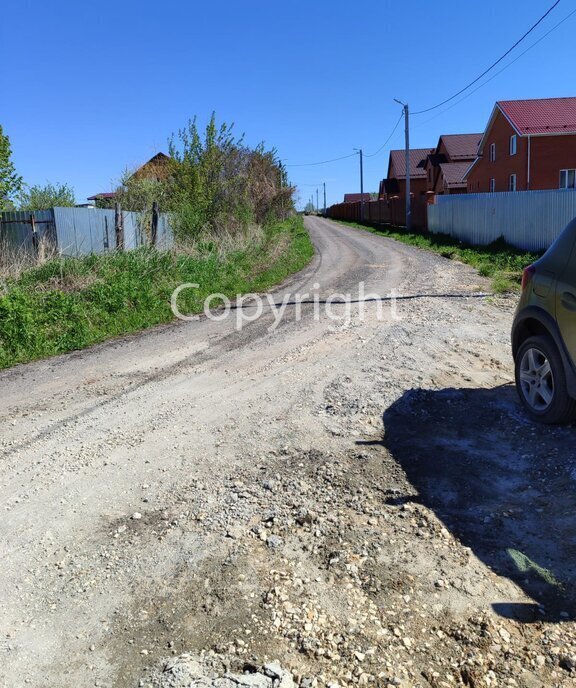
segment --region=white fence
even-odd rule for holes
[[[548,247],[572,219],[576,218],[576,190],[547,190],[541,191],[513,192],[438,196],[436,204],[428,206],[428,228],[430,232],[449,234],[464,242],[475,245],[486,245],[501,237],[512,245],[522,249],[537,251]]]

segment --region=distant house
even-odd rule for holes
[[[425,169],[427,176],[427,190],[429,197],[433,198],[435,195],[465,193],[467,189],[466,174],[471,164],[477,157],[479,144],[482,137],[481,133],[475,134],[453,134],[440,136],[436,149],[426,158]]]
[[[153,179],[159,181],[166,179],[169,173],[169,167],[170,157],[163,153],[159,152],[149,160],[138,168],[131,176],[130,179]],[[114,200],[116,192],[104,192],[88,197],[87,201],[94,201],[96,206],[104,206],[109,207]]]
[[[406,222],[405,206],[406,192],[406,165],[405,152],[403,149],[390,151],[387,178],[380,183],[379,198],[389,200],[391,223],[404,226]],[[410,149],[410,185],[412,221],[415,227],[426,227],[426,209],[427,175],[425,168],[427,158],[435,150],[430,148]]]
[[[567,188],[576,189],[576,97],[528,100],[500,101],[496,103],[479,146],[478,156],[467,172],[467,191],[473,193]]]
[[[371,193],[345,193],[343,203],[365,202],[369,202],[371,199]]]
[[[406,168],[405,149],[401,150],[393,150],[390,152],[387,178],[381,183],[380,192],[390,196],[397,196],[405,200],[406,186]],[[425,194],[427,190],[427,177],[425,166],[427,158],[433,151],[433,149],[410,149],[410,167],[411,195],[416,195]]]

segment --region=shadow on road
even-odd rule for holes
[[[508,385],[492,389],[445,389],[440,391],[408,390],[383,416],[385,430],[384,445],[403,469],[419,496],[393,497],[389,503],[401,503],[408,500],[418,501],[434,511],[455,536],[498,575],[510,578],[537,604],[494,604],[496,613],[525,621],[550,620],[559,621],[576,618],[576,482],[576,429],[540,426],[528,420],[518,404],[514,388]]]

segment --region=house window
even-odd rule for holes
[[[496,179],[492,178],[489,183],[489,190],[491,193],[495,192],[495,180]]]
[[[560,171],[560,183],[559,188],[564,189],[576,189],[576,169],[564,169]]]
[[[509,178],[509,191],[516,191],[517,189],[517,178],[516,174],[511,174]]]
[[[489,160],[493,163],[496,159],[496,145],[497,144],[494,143],[490,144],[489,155]]]
[[[511,156],[516,155],[517,151],[517,137],[514,133],[514,135],[510,136],[510,154]]]

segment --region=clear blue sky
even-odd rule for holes
[[[78,202],[97,192],[111,190],[125,168],[134,167],[166,147],[167,138],[196,113],[203,124],[214,109],[219,119],[233,122],[252,144],[261,140],[276,148],[288,164],[307,163],[349,154],[355,146],[370,154],[381,146],[398,118],[400,108],[392,99],[408,100],[414,111],[432,105],[459,90],[516,41],[552,4],[552,0],[520,0],[497,2],[356,0],[352,3],[246,0],[200,2],[101,0],[95,3],[36,0],[6,0],[1,11],[0,122],[11,139],[15,164],[27,183],[68,182],[74,187]],[[576,14],[513,65],[455,108],[413,118],[412,147],[434,147],[440,134],[483,131],[495,100],[576,95],[574,34]],[[304,203],[317,184],[326,181],[329,204],[359,189],[358,160],[353,158],[318,167],[290,167],[290,175]],[[378,155],[365,160],[365,191],[375,191],[386,173],[389,145]],[[515,56],[576,8],[575,0],[564,0],[510,58]],[[395,149],[403,146],[402,125],[390,143]]]

